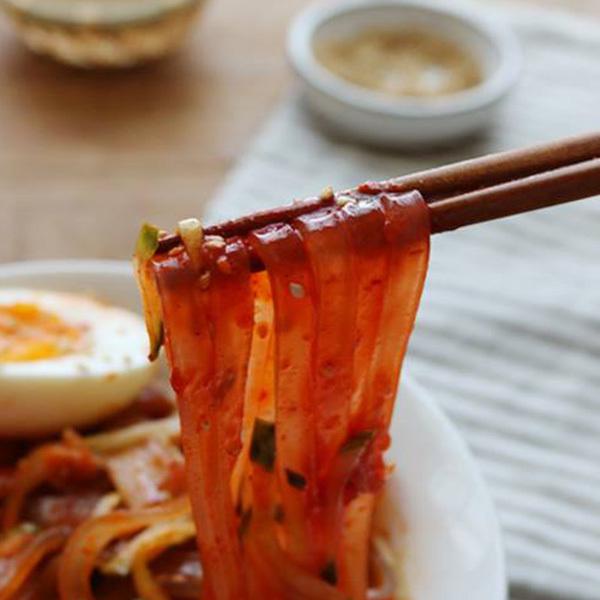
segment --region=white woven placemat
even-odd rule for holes
[[[434,237],[431,270],[409,356],[411,372],[432,391],[466,436],[493,491],[504,530],[514,599],[581,598],[600,600],[600,201],[588,201]],[[502,15],[512,21],[523,42],[527,65],[521,86],[509,102],[498,127],[485,138],[455,150],[414,156],[376,152],[338,142],[322,134],[304,113],[296,97],[291,97],[279,108],[210,207],[207,219],[212,222],[317,193],[326,185],[343,188],[367,179],[383,179],[476,155],[600,128],[600,28],[565,14],[503,8]]]

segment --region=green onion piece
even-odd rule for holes
[[[152,362],[157,358],[164,341],[164,327],[162,317],[162,308],[156,280],[152,268],[150,260],[140,261],[136,256],[135,261],[136,277],[141,295],[144,317],[149,340],[149,358]]]
[[[164,326],[161,320],[159,323],[158,321],[155,328],[156,334],[151,336],[150,341],[150,349],[148,357],[150,361],[154,361],[159,357],[160,350],[164,343]]]
[[[139,261],[146,261],[151,259],[154,255],[159,245],[159,229],[153,225],[146,223],[144,223],[141,228],[137,240],[135,250],[135,255]]]
[[[149,359],[153,361],[157,358],[164,340],[164,331],[160,298],[156,281],[152,268],[151,260],[159,246],[159,229],[145,222],[141,228],[136,245],[134,260],[137,281],[141,296],[146,327],[148,333],[150,346]]]
[[[300,490],[304,490],[306,486],[306,478],[302,475],[290,469],[285,469],[286,476],[288,484]]]
[[[337,585],[338,580],[337,569],[334,561],[329,561],[321,571],[320,574],[321,579],[333,586]]]
[[[252,506],[242,513],[238,529],[238,536],[240,540],[245,536],[249,528],[251,522],[252,516]]]
[[[250,448],[250,460],[260,465],[268,472],[272,472],[274,467],[275,459],[275,424],[257,417],[254,424]]]
[[[23,522],[15,527],[15,531],[21,534],[32,534],[37,532],[40,528],[36,523],[26,521],[28,522]]]
[[[282,523],[284,519],[284,510],[282,505],[281,504],[277,504],[274,508],[273,515],[274,520],[278,523]]]
[[[372,440],[375,435],[375,431],[371,430],[366,430],[356,434],[351,437],[344,443],[340,449],[341,453],[351,452],[361,450]]]

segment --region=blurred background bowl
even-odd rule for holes
[[[179,47],[205,0],[0,0],[1,4],[11,19],[19,36],[32,51],[49,56],[61,62],[78,67],[128,67],[162,57]]]
[[[310,108],[332,128],[348,137],[371,144],[392,147],[415,147],[432,144],[445,144],[473,133],[492,123],[497,108],[517,82],[521,69],[521,57],[518,43],[513,33],[501,23],[472,9],[451,7],[427,1],[383,0],[367,1],[359,0],[331,5],[317,5],[303,12],[293,23],[288,36],[288,56],[301,82]],[[439,97],[391,97],[354,84],[336,75],[322,65],[315,55],[315,47],[324,40],[350,38],[360,32],[379,29],[389,31],[423,31],[455,43],[478,61],[481,71],[481,82],[472,88]]]

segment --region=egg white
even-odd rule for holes
[[[147,360],[148,346],[145,326],[141,317],[127,310],[104,304],[87,296],[25,289],[0,289],[0,305],[13,305],[17,303],[33,304],[42,310],[56,315],[67,324],[84,327],[82,348],[65,355],[37,360],[13,362],[0,362],[0,437],[14,437],[35,436],[58,432],[66,427],[84,427],[100,421],[130,403],[154,375],[153,365]]]

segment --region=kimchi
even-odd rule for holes
[[[313,600],[364,600],[374,582],[373,513],[390,471],[383,458],[390,442],[389,429],[402,363],[422,292],[429,254],[429,214],[419,193],[398,194],[363,185],[363,191],[338,194],[330,206],[233,237],[205,236],[198,222],[188,220],[180,225],[181,244],[165,252],[155,252],[160,237],[147,228],[140,241],[138,269],[154,356],[164,340],[179,411],[188,490],[203,571],[202,600],[250,600],[255,598]]]
[[[199,597],[202,576],[200,562],[193,542],[195,531],[186,490],[183,458],[180,447],[178,419],[173,402],[160,388],[153,384],[133,404],[109,421],[98,424],[95,431],[83,436],[67,429],[61,437],[47,441],[2,440],[0,447],[0,600],[129,600],[138,597],[148,600],[183,600]]]

